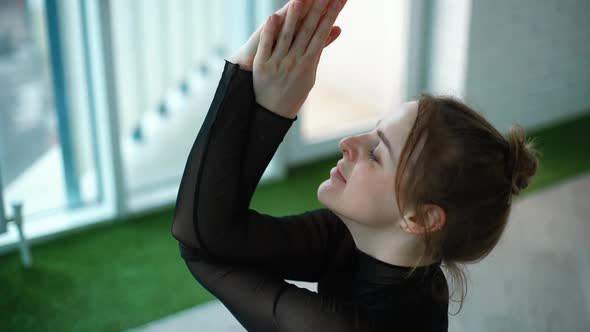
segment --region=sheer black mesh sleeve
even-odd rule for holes
[[[263,214],[248,208],[253,193],[265,169],[290,126],[297,119],[288,119],[271,112],[254,101],[251,72],[240,70],[237,65],[227,62],[209,111],[190,152],[180,186],[173,219],[172,234],[179,242],[180,251],[192,275],[208,290],[218,298],[249,331],[371,331],[370,321],[362,309],[353,304],[346,304],[329,295],[321,295],[285,282],[282,278],[298,280],[318,281],[325,272],[346,259],[348,249],[352,250],[353,241],[347,230],[329,209],[319,209],[292,216],[276,217]]]
[[[187,266],[192,275],[210,292],[215,295],[247,330],[253,332],[270,332],[275,331],[320,332],[378,331],[377,326],[368,312],[357,304],[341,302],[337,297],[322,295],[286,282],[278,276],[269,271],[255,269],[240,265],[229,265],[211,261],[192,250],[188,250],[183,254]],[[386,331],[396,331],[389,326]],[[180,243],[181,251],[185,250]]]
[[[275,274],[290,280],[318,281],[329,269],[345,263],[346,255],[336,255],[353,248],[353,241],[348,230],[330,210],[324,208],[288,216],[276,217],[261,213],[249,208],[252,195],[263,173],[293,122],[297,120],[280,116],[255,103],[252,80],[252,72],[239,69],[238,65],[226,61],[224,70],[210,108],[190,152],[181,181],[175,209],[172,231],[173,236],[184,245],[217,262],[237,263],[259,268],[272,267]]]
[[[276,217],[260,213],[249,208],[252,195],[264,171],[294,120],[280,116],[255,103],[251,71],[240,70],[239,66],[226,61],[223,73],[209,110],[190,151],[179,188],[173,219],[172,234],[178,241],[181,255],[194,278],[221,301],[245,328],[251,331],[383,331],[408,330],[419,331],[446,330],[446,302],[438,305],[418,290],[423,288],[416,280],[411,284],[397,282],[404,268],[379,261],[357,250],[351,235],[340,219],[328,209],[319,209],[295,215]],[[284,279],[318,281],[318,293],[287,283]]]

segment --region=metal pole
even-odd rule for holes
[[[6,225],[7,223],[7,217],[5,214],[4,205],[3,190],[1,166],[0,167],[0,234],[6,233],[7,229]]]
[[[4,205],[3,188],[1,170],[0,168],[0,234],[6,233],[7,229],[7,222],[14,221],[19,235],[19,245],[21,256],[21,260],[24,267],[30,268],[32,265],[32,258],[27,240],[26,240],[23,229],[22,205],[23,204],[19,202],[13,203],[13,212],[14,210],[13,218],[10,218],[5,214]]]
[[[21,255],[21,260],[24,267],[30,268],[32,265],[32,258],[29,247],[28,243],[24,235],[23,229],[22,214],[22,203],[18,202],[13,204],[14,216],[13,220],[16,224],[19,235],[19,247]]]

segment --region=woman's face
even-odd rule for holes
[[[329,179],[320,184],[317,193],[319,201],[325,206],[341,217],[370,226],[380,227],[394,224],[401,219],[396,201],[396,194],[394,190],[395,174],[398,164],[398,158],[417,116],[417,102],[413,101],[402,104],[400,108],[391,111],[379,122],[374,130],[370,132],[344,138],[339,145],[344,157],[337,163],[338,167],[331,170]],[[343,181],[336,173],[336,169],[340,170],[345,180]]]

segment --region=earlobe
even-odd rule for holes
[[[423,227],[419,225],[414,221],[413,222],[413,218],[409,218],[412,220],[407,223],[408,224],[404,223],[402,225],[403,229],[407,232],[413,234],[422,234],[424,231],[424,227]]]
[[[407,232],[413,234],[423,234],[428,228],[428,232],[433,232],[442,229],[446,221],[446,215],[444,211],[441,207],[429,205],[426,215],[426,219],[424,225],[420,225],[415,219],[413,211],[406,214],[404,218],[407,222],[401,221],[401,227]]]
[[[413,217],[413,212],[410,212],[405,215],[403,219],[406,221],[402,220],[401,223],[401,227],[407,232],[413,234],[417,234],[421,233],[419,225],[417,224],[414,215]]]

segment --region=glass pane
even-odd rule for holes
[[[82,79],[71,75],[84,71],[72,67],[80,63],[81,41],[74,36],[76,29],[64,30],[56,23],[58,18],[53,16],[48,20],[44,1],[5,0],[0,2],[0,106],[0,166],[2,175],[5,206],[10,215],[12,202],[23,202],[23,213],[26,218],[32,214],[47,213],[77,208],[98,199],[96,171],[92,140],[85,85],[78,89],[69,89],[67,85]],[[63,42],[61,49],[48,38],[48,24],[51,20],[57,29],[54,34]],[[63,84],[55,88],[55,75],[59,75]],[[51,64],[59,63],[69,66],[58,68]],[[63,20],[60,24],[66,26],[71,22]],[[65,101],[58,106],[57,99]],[[67,54],[69,61],[63,60]]]
[[[224,66],[224,61],[235,48],[235,37],[231,32],[236,25],[243,25],[242,30],[248,29],[246,16],[252,11],[245,10],[244,1],[172,0],[119,0],[110,2],[110,8],[117,107],[126,192],[131,210],[136,210],[140,200],[147,197],[161,197],[160,203],[164,203],[167,196],[159,192],[171,192],[175,197],[182,173],[191,147],[208,110]],[[249,35],[239,42],[244,43]]]
[[[406,55],[406,36],[408,20],[408,1],[374,0],[376,1],[348,1],[335,24],[342,28],[342,34],[323,51],[316,77],[316,82],[302,110],[302,119],[303,139],[308,142],[317,141],[329,137],[337,136],[342,129],[366,127],[367,123],[373,125],[384,113],[403,102]]]

